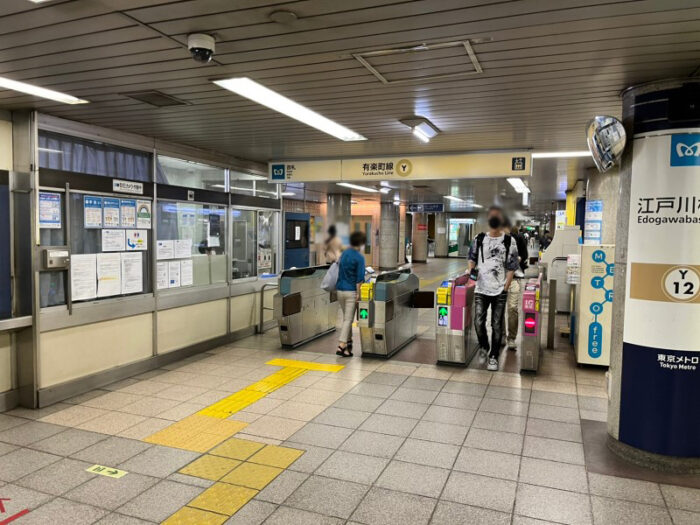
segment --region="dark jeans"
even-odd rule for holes
[[[475,294],[475,327],[478,340],[481,347],[489,351],[489,356],[498,358],[503,334],[504,314],[507,302],[507,293],[504,292],[496,296],[491,296],[478,293]],[[489,307],[491,308],[491,319],[492,339],[490,346],[486,326],[487,315]]]

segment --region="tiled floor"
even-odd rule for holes
[[[276,333],[268,332],[120,382],[39,411],[16,410],[0,416],[0,498],[10,498],[0,519],[25,509],[31,510],[12,524],[138,524],[162,522],[183,507],[235,510],[238,502],[249,501],[230,518],[207,510],[211,523],[250,524],[431,524],[491,523],[700,524],[700,490],[599,474],[586,469],[581,420],[606,420],[606,404],[603,371],[575,367],[569,348],[546,351],[540,372],[535,376],[506,372],[488,373],[475,367],[459,369],[403,360],[401,354],[388,361],[359,358],[347,359],[308,350],[280,351]],[[248,452],[268,444],[306,451],[289,465],[258,467],[254,460],[236,472],[249,455],[230,445],[209,456],[142,441],[147,437],[280,369],[265,363],[275,357],[345,365],[338,373],[310,371],[230,417],[248,424],[234,438],[257,442]],[[94,463],[126,470],[128,474],[118,480],[85,472]],[[215,502],[203,494],[214,485],[223,485]],[[247,492],[229,488],[228,482],[248,485]],[[204,523],[201,513],[190,523]]]

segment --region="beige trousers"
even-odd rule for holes
[[[521,289],[521,279],[516,279],[514,278],[511,283],[508,292],[506,312],[507,324],[507,346],[515,346],[515,342],[518,334],[519,324],[519,309]]]
[[[342,321],[339,336],[339,343],[347,343],[348,341],[352,341],[352,324],[354,320],[354,316],[356,307],[356,301],[357,295],[355,291],[337,291],[337,297],[342,317]]]

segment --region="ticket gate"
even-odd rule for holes
[[[279,291],[274,297],[274,316],[278,323],[280,340],[283,347],[294,348],[304,343],[335,330],[337,318],[337,303],[336,294],[325,291],[321,288],[322,281],[328,270],[329,266],[310,267],[282,271],[279,281]]]
[[[474,327],[474,304],[475,282],[465,275],[453,279],[443,282],[436,292],[436,333],[437,363],[467,366],[479,348]]]
[[[536,278],[530,278],[525,285],[522,301],[523,318],[522,323],[521,362],[521,371],[527,370],[536,372],[538,370],[541,350],[541,334],[540,330],[542,318],[541,311],[541,297],[542,273]]]
[[[426,307],[433,307],[433,292],[419,292],[419,278],[407,269],[381,273],[361,285],[357,316],[361,339],[362,355],[389,358],[414,339],[417,332],[417,313],[415,308]]]

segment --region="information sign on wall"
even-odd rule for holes
[[[603,200],[587,200],[585,209],[584,228],[583,236],[584,244],[592,244],[594,245],[601,244],[602,240],[603,216]]]
[[[51,229],[60,229],[62,226],[61,193],[41,192],[39,194],[39,224],[40,228]]]

